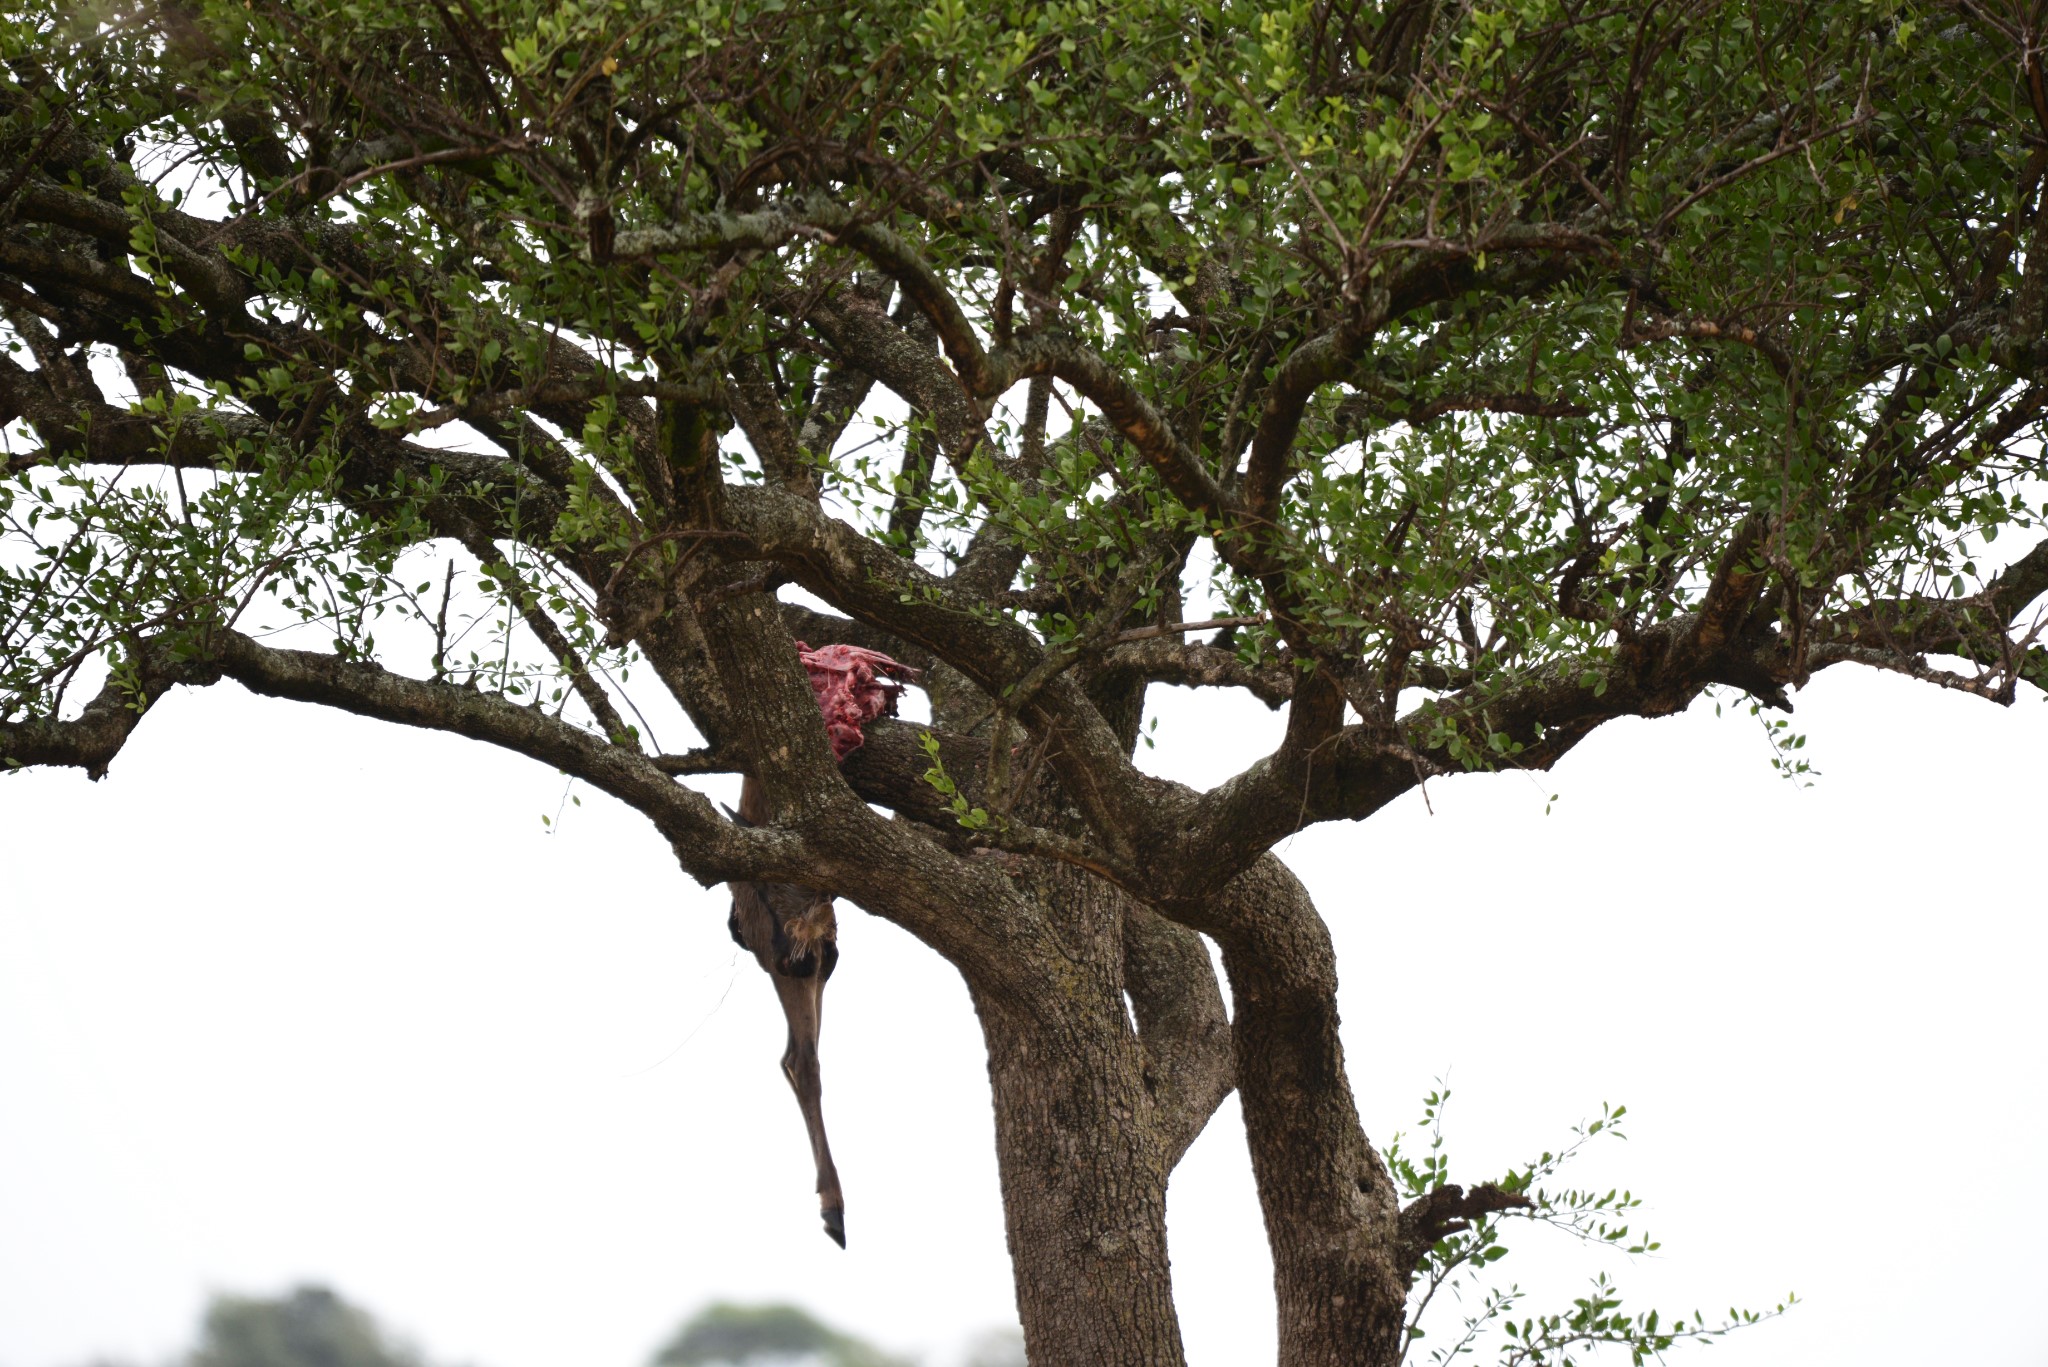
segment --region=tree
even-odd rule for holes
[[[2006,703],[2048,675],[2030,608],[2048,586],[2048,544],[2009,554],[2041,512],[2048,102],[2039,7],[1573,3],[867,5],[526,3],[28,6],[3,22],[0,413],[9,421],[0,759],[101,772],[170,691],[218,682],[501,745],[578,777],[647,816],[698,881],[790,882],[847,898],[913,932],[962,972],[985,1033],[1017,1297],[1033,1362],[1178,1363],[1163,1217],[1167,1175],[1234,1084],[1272,1245],[1285,1364],[1397,1362],[1413,1283],[1537,1197],[1537,1171],[1468,1190],[1367,1140],[1336,1037],[1335,966],[1323,921],[1272,847],[1308,823],[1363,819],[1437,774],[1548,767],[1608,719],[1672,714],[1713,690],[1779,711],[1817,670],[1860,663]],[[1148,687],[1242,688],[1288,714],[1280,748],[1208,793],[1150,778],[1136,763]],[[930,723],[881,722],[837,765],[796,657],[795,640],[876,648],[924,672]],[[774,819],[735,826],[687,780],[745,771]],[[1229,1012],[1202,937],[1221,948]]]
[[[393,1343],[370,1315],[323,1286],[299,1286],[280,1298],[216,1295],[204,1313],[200,1341],[186,1360],[190,1367],[419,1367],[418,1355]]]
[[[835,1330],[801,1307],[789,1304],[743,1305],[717,1301],[694,1314],[653,1360],[654,1367],[741,1367],[799,1360],[815,1361],[826,1367],[906,1367],[902,1360],[888,1355],[857,1337]]]

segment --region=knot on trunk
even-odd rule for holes
[[[1504,1210],[1535,1209],[1535,1203],[1527,1195],[1485,1183],[1469,1190],[1452,1183],[1436,1188],[1408,1205],[1400,1215],[1400,1262],[1402,1272],[1411,1277],[1431,1247],[1441,1239],[1469,1228],[1472,1221]]]

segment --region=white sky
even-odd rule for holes
[[[942,1365],[969,1334],[1013,1316],[980,1042],[964,990],[940,961],[893,927],[848,909],[824,1042],[828,1119],[849,1199],[847,1252],[818,1232],[803,1127],[776,1065],[784,1031],[767,984],[726,939],[724,893],[695,888],[644,821],[588,790],[549,836],[563,778],[473,743],[263,699],[224,685],[161,703],[99,786],[70,771],[0,779],[0,1367],[76,1367],[97,1354],[153,1364],[188,1343],[207,1290],[273,1292],[300,1278],[329,1282],[445,1362],[487,1367],[635,1367],[705,1298],[798,1299],[837,1323]],[[1711,1350],[1720,1365],[2048,1364],[2031,1307],[2048,1270],[2032,1193],[2045,1155],[2043,818],[2048,709],[2032,690],[2010,711],[1887,676],[1834,670],[1797,699],[1821,781],[1804,791],[1774,777],[1757,724],[1739,710],[1608,726],[1553,774],[1441,781],[1370,821],[1297,836],[1284,852],[1315,892],[1338,941],[1352,1079],[1373,1138],[1412,1122],[1434,1077],[1450,1070],[1454,1176],[1477,1181],[1547,1146],[1605,1099],[1629,1104],[1632,1139],[1594,1147],[1578,1177],[1646,1192],[1663,1255],[1634,1261],[1524,1239],[1502,1270],[1567,1296],[1596,1269],[1668,1311],[1805,1300],[1790,1316]],[[1176,1176],[1170,1206],[1176,1284],[1192,1363],[1210,1367],[1271,1362],[1270,1276],[1235,1104],[1226,1104]],[[1210,783],[1271,742],[1277,725],[1257,704],[1162,692],[1158,767]]]

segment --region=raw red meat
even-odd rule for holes
[[[919,672],[883,654],[856,646],[836,644],[813,650],[800,641],[797,647],[825,722],[835,759],[842,762],[865,742],[861,727],[882,715],[894,715],[896,699],[908,681],[916,679]]]

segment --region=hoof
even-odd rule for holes
[[[822,1212],[824,1228],[829,1237],[843,1249],[846,1245],[843,1207],[825,1208]]]

